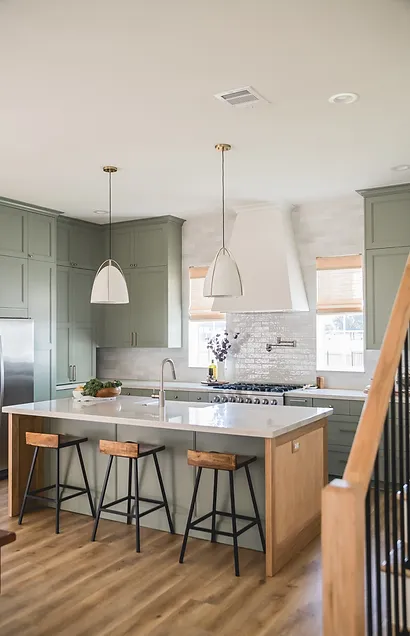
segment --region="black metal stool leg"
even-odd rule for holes
[[[238,548],[237,531],[236,516],[235,501],[234,484],[234,480],[233,471],[229,471],[229,480],[230,492],[231,504],[232,526],[233,541],[234,551],[234,555],[235,575],[238,576],[240,575],[239,568],[239,557]]]
[[[264,534],[256,500],[250,473],[248,465],[245,465],[245,469],[249,488],[255,515],[259,531],[263,552],[266,553],[266,547]]]
[[[135,465],[134,463],[135,473],[135,507],[136,529],[136,551],[138,554],[141,550],[140,541],[140,527],[139,504],[139,490],[138,467],[138,459],[136,458],[134,459]]]
[[[97,509],[94,525],[91,541],[95,541],[97,531],[101,513],[101,509],[103,504],[106,491],[107,487],[112,464],[114,457],[110,455],[106,472],[99,502]]]
[[[60,484],[60,450],[58,447],[56,450],[56,528],[55,530],[56,534],[59,534],[60,510],[61,505]]]
[[[154,453],[153,457],[158,478],[160,488],[168,521],[170,531],[171,535],[175,533],[174,527],[172,519],[170,512],[166,494],[163,482],[157,455],[158,454]]]
[[[18,524],[21,525],[23,518],[27,500],[27,495],[29,491],[31,484],[34,472],[36,462],[39,450],[39,447],[35,447],[31,466],[23,498],[23,500],[18,521]]]
[[[77,451],[81,468],[82,473],[85,486],[87,493],[88,498],[91,511],[93,518],[96,516],[95,509],[88,481],[84,463],[80,446],[80,444],[76,444]]]
[[[212,528],[211,537],[211,542],[216,542],[216,519],[217,501],[217,497],[218,475],[218,470],[214,469],[214,479],[213,494],[212,517],[212,523],[211,530]]]
[[[188,537],[194,511],[199,485],[200,479],[202,472],[202,467],[199,467],[196,479],[192,498],[189,511],[185,532],[181,549],[179,561],[182,564],[184,560]]]
[[[130,525],[132,522],[132,518],[131,513],[132,509],[132,505],[131,501],[132,497],[132,460],[130,457],[129,462],[128,483],[128,490],[127,511],[127,525]]]

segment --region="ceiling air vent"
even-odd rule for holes
[[[247,86],[239,89],[235,89],[218,94],[215,95],[216,98],[221,101],[229,104],[234,107],[244,107],[251,106],[257,103],[267,101],[260,95],[251,87]]]

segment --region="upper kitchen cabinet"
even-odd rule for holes
[[[402,247],[410,245],[410,184],[371,189],[359,192],[365,197],[365,245],[366,249]]]
[[[22,209],[0,203],[0,255],[19,257],[27,257],[27,212]]]
[[[367,349],[380,349],[393,304],[410,250],[410,184],[405,184],[359,191],[365,200],[365,285],[366,345]]]
[[[120,264],[123,269],[143,268],[148,267],[163,266],[167,265],[168,255],[169,229],[169,225],[174,217],[158,217],[151,219],[146,219],[139,221],[119,223],[113,226],[112,237],[113,258]]]
[[[130,299],[129,305],[104,306],[104,330],[99,346],[114,347],[165,347],[182,347],[181,283],[182,269],[182,228],[183,220],[168,216],[116,224],[113,229],[113,256],[125,271]]]
[[[83,269],[96,270],[102,262],[103,254],[102,228],[95,224],[73,219],[59,217],[57,224],[57,264],[65,266],[76,267]]]
[[[27,317],[28,308],[27,297],[28,280],[27,269],[27,258],[16,258],[4,256],[0,256],[0,317],[8,317],[23,318]]]
[[[28,216],[28,257],[37,260],[47,262],[55,262],[56,258],[56,218],[50,215],[31,213]]]

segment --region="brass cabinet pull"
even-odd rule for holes
[[[72,365],[69,365],[69,370],[68,377],[69,381],[72,381],[73,379],[72,374],[73,376],[72,371]]]
[[[76,381],[77,380],[77,376],[76,365],[73,365],[73,381]]]

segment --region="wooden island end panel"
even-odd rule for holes
[[[323,419],[308,426],[301,431],[295,431],[273,439],[265,439],[266,507],[266,542],[267,546],[266,565],[266,576],[273,576],[320,532],[321,512],[321,494],[323,486],[327,483],[327,419]]]
[[[25,436],[26,432],[43,432],[44,423],[42,417],[9,414],[8,419],[8,510],[10,518],[19,514],[34,452],[33,446],[27,445]],[[40,450],[33,479],[31,489],[39,488],[43,486],[43,453],[41,448]]]

